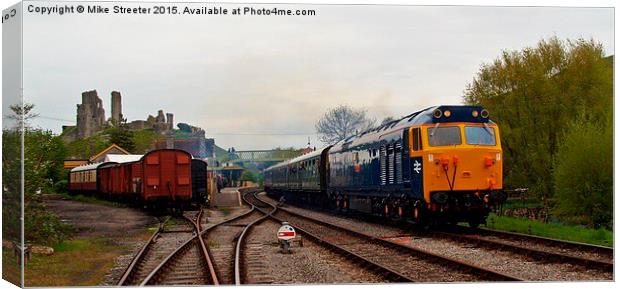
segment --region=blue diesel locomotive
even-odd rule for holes
[[[267,193],[289,199],[297,199],[342,211],[352,210],[417,224],[454,223],[466,220],[473,228],[484,222],[492,207],[504,201],[506,196],[502,189],[502,153],[498,126],[490,120],[488,111],[479,106],[438,106],[425,109],[343,140],[330,146],[269,167],[264,172],[265,180],[264,185]]]

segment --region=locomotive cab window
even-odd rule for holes
[[[494,128],[490,127],[470,126],[465,126],[465,135],[467,144],[474,145],[485,145],[492,146],[496,145],[496,141]]]
[[[429,127],[427,130],[429,145],[432,146],[445,146],[458,145],[462,144],[461,137],[460,127],[452,126],[454,127]]]
[[[414,151],[418,151],[422,149],[422,145],[421,130],[420,128],[414,128],[413,131],[412,135],[413,145],[413,149]]]

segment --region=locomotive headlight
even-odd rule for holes
[[[496,161],[500,161],[501,159],[501,153],[497,153],[496,156]]]
[[[451,116],[451,112],[448,110],[447,110],[443,112],[443,114],[446,118]]]
[[[477,110],[473,110],[475,111],[472,111],[472,117],[477,118],[479,116],[479,112]]]
[[[442,115],[442,111],[438,109],[434,110],[433,114],[434,118],[440,118]]]
[[[480,112],[480,114],[482,117],[483,118],[487,118],[489,117],[489,113],[488,110],[484,109]]]

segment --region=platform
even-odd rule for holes
[[[242,201],[239,193],[238,188],[222,188],[219,193],[214,193],[212,201],[212,206],[221,207],[237,207],[242,206]]]

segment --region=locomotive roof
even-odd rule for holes
[[[340,141],[333,146],[336,147],[340,147],[357,142],[362,142],[367,139],[373,139],[380,138],[384,135],[392,132],[399,131],[407,127],[415,125],[426,124],[446,123],[453,122],[471,122],[486,123],[491,122],[488,118],[476,117],[472,117],[472,112],[476,109],[479,113],[484,108],[480,106],[456,105],[444,105],[442,106],[433,106],[420,111],[415,112],[398,119],[386,123]],[[450,117],[441,116],[440,118],[433,117],[433,112],[438,109],[442,112],[448,109],[451,113]]]
[[[430,107],[410,114],[395,120],[386,123],[379,126],[349,137],[334,144],[333,147],[336,152],[344,146],[356,143],[363,143],[369,140],[380,138],[385,135],[393,132],[400,131],[405,128],[410,126],[424,124],[446,123],[453,122],[463,122],[492,123],[488,118],[482,118],[479,114],[477,118],[472,116],[472,112],[476,109],[479,113],[483,110],[483,106],[457,105],[443,105]],[[308,158],[310,154],[306,154],[277,164],[265,169],[265,171],[287,165],[294,162]],[[451,114],[448,118],[442,114],[440,118],[434,118],[433,112],[438,109],[442,111],[450,110]],[[320,154],[324,149],[313,152]]]

